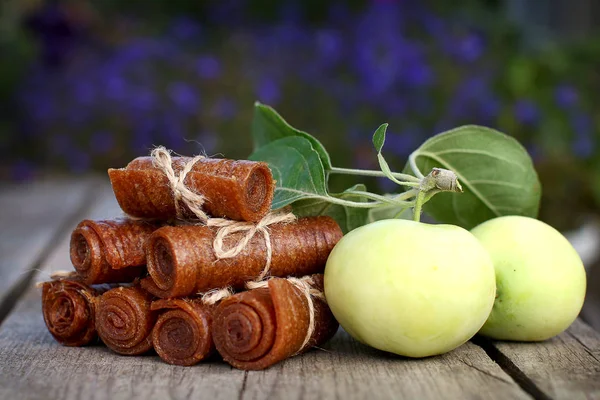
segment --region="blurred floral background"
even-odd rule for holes
[[[514,136],[526,146],[536,163],[545,190],[541,218],[565,230],[576,226],[596,210],[600,197],[600,159],[596,150],[600,102],[600,37],[591,30],[592,1],[569,2],[569,13],[560,13],[561,1],[464,1],[459,8],[443,1],[391,0],[316,1],[230,0],[195,2],[183,0],[128,1],[9,0],[3,5],[1,45],[7,61],[0,64],[1,115],[1,178],[23,181],[51,171],[75,174],[125,165],[131,158],[147,154],[154,145],[162,144],[182,154],[204,153],[244,159],[252,151],[249,130],[254,100],[274,106],[292,125],[316,135],[330,151],[336,165],[377,168],[370,136],[381,122],[390,122],[390,137],[385,150],[398,171],[409,153],[431,135],[467,123],[484,124]],[[383,181],[375,181],[382,191],[392,189]]]
[[[276,108],[292,125],[317,136],[331,153],[335,166],[378,168],[370,137],[379,123],[390,122],[389,137],[384,150],[394,169],[401,170],[409,153],[431,135],[466,123],[484,124],[516,137],[531,153],[542,181],[543,195],[540,218],[565,232],[597,218],[600,201],[600,154],[598,150],[600,119],[600,35],[595,27],[600,19],[600,4],[592,0],[466,0],[461,2],[404,0],[301,1],[249,0],[190,1],[184,0],[105,0],[3,0],[0,15],[0,48],[4,57],[0,67],[0,181],[26,181],[53,174],[105,173],[107,167],[120,167],[160,143],[184,155],[203,153],[243,159],[253,150],[249,131],[254,101],[259,100]],[[368,182],[383,191],[392,190],[383,180]],[[347,182],[332,182],[345,189]]]

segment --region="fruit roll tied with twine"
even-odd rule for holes
[[[154,298],[138,286],[134,285],[129,287],[120,287],[109,290],[99,297],[96,312],[96,329],[101,340],[114,352],[125,355],[139,355],[147,352],[153,348],[151,333],[157,319],[158,312],[151,309],[151,303]]]
[[[212,313],[215,306],[206,304],[199,298],[187,299],[167,299],[157,300],[152,303],[151,309],[160,312],[158,319],[152,331],[152,341],[155,350],[162,360],[172,365],[191,366],[210,357],[214,352],[214,344],[212,338]]]
[[[230,287],[234,289],[243,289],[246,282],[253,280],[261,280],[267,276],[283,277],[288,276],[302,276],[315,273],[323,272],[328,256],[343,234],[337,222],[329,216],[296,218],[291,222],[281,222],[270,225],[265,231],[269,235],[255,234],[248,237],[247,232],[233,231],[229,234],[213,227],[203,226],[188,226],[164,227],[154,232],[148,242],[147,250],[148,270],[150,276],[141,280],[142,287],[154,295],[161,298],[182,297],[205,292],[217,288]],[[229,249],[234,251],[228,254]]]
[[[97,341],[98,337],[95,322],[95,317],[97,305],[97,300],[100,295],[114,286],[102,285],[95,287],[88,286],[79,279],[71,277],[63,279],[56,279],[38,284],[42,289],[42,312],[44,320],[49,332],[58,343],[67,346],[83,346]]]
[[[239,369],[250,370],[264,369],[286,359],[320,345],[333,337],[339,326],[325,301],[323,293],[323,274],[316,274],[300,278],[275,278],[259,283],[256,289],[238,293],[221,301],[216,308],[213,315],[213,337],[217,350],[226,362]]]
[[[267,163],[242,160],[214,159],[203,157],[171,157],[170,152],[163,147],[155,148],[149,157],[140,157],[133,160],[124,169],[109,169],[108,172],[114,193],[120,206],[125,213],[133,217],[166,220],[180,219],[184,220],[197,219],[204,223],[210,216],[235,220],[256,222],[265,216],[270,210],[275,188],[275,183]]]
[[[110,220],[91,220],[87,219],[80,222],[71,234],[70,247],[70,259],[79,276],[88,284],[131,282],[145,273],[146,256],[145,251],[145,244],[152,232],[159,228],[160,224],[126,218],[118,218]]]

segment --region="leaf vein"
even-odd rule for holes
[[[507,158],[502,157],[496,154],[484,150],[468,149],[453,148],[433,153],[428,151],[419,152],[419,154],[426,155],[434,154],[439,155],[450,153],[456,153],[475,154],[487,156],[491,158],[497,159],[516,166],[520,169],[524,171],[526,170],[524,166],[519,163]]]
[[[473,180],[472,179],[471,184],[476,185],[493,185],[510,187],[516,189],[526,189],[524,186],[510,182],[504,181],[485,180],[481,179],[483,180]]]
[[[455,172],[461,183],[468,187],[478,199],[492,211],[497,217],[502,215],[493,204],[488,201],[471,183],[468,179],[467,179],[461,174],[452,165],[442,158],[433,153],[426,152],[418,153],[418,156],[426,156],[441,164],[446,168]]]

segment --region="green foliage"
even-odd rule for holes
[[[415,165],[407,164],[406,173],[418,168],[418,177],[428,173],[435,167],[448,169],[456,173],[465,193],[442,193],[426,204],[426,211],[439,222],[459,225],[468,229],[497,216],[513,214],[537,217],[541,192],[539,181],[531,159],[523,147],[514,139],[493,129],[477,126],[464,126],[435,136],[428,140],[410,155]],[[293,128],[271,108],[257,103],[252,128],[255,150],[248,159],[268,162],[277,183],[272,209],[277,209],[291,204],[298,215],[329,215],[336,219],[345,232],[378,219],[406,217],[406,210],[415,203],[405,201],[415,189],[405,193],[401,201],[393,195],[387,197],[367,192],[364,185],[356,185],[339,194],[329,194],[327,184],[327,176],[333,169],[322,161],[329,160],[328,153],[318,140],[307,133]],[[406,185],[406,181],[396,179],[381,153],[384,144],[387,124],[383,124],[375,132],[373,140],[383,174],[400,185]],[[428,197],[423,192],[417,198]],[[419,186],[412,181],[408,185]]]
[[[435,136],[423,143],[411,156],[421,171],[429,171],[436,166],[454,171],[464,189],[464,193],[441,193],[425,205],[425,211],[437,220],[458,225],[469,229],[489,219],[504,215],[520,215],[537,217],[541,195],[540,183],[531,159],[522,145],[513,138],[490,128],[478,126],[463,126]],[[405,170],[410,171],[408,163]]]

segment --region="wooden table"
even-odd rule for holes
[[[233,369],[225,363],[214,361],[190,367],[178,367],[165,364],[155,355],[133,357],[117,356],[104,347],[69,348],[58,345],[47,331],[41,315],[40,294],[34,283],[47,279],[51,271],[69,269],[68,242],[70,232],[80,219],[110,217],[121,214],[105,178],[92,178],[77,181],[55,180],[26,185],[0,185],[0,399],[167,399],[171,398],[250,399],[300,398],[321,399],[339,398],[348,399],[527,399],[600,399],[600,334],[578,320],[564,334],[543,343],[504,343],[478,338],[445,355],[421,360],[405,359],[371,349],[354,341],[341,331],[321,350],[315,350],[276,365],[265,371],[247,372]]]

